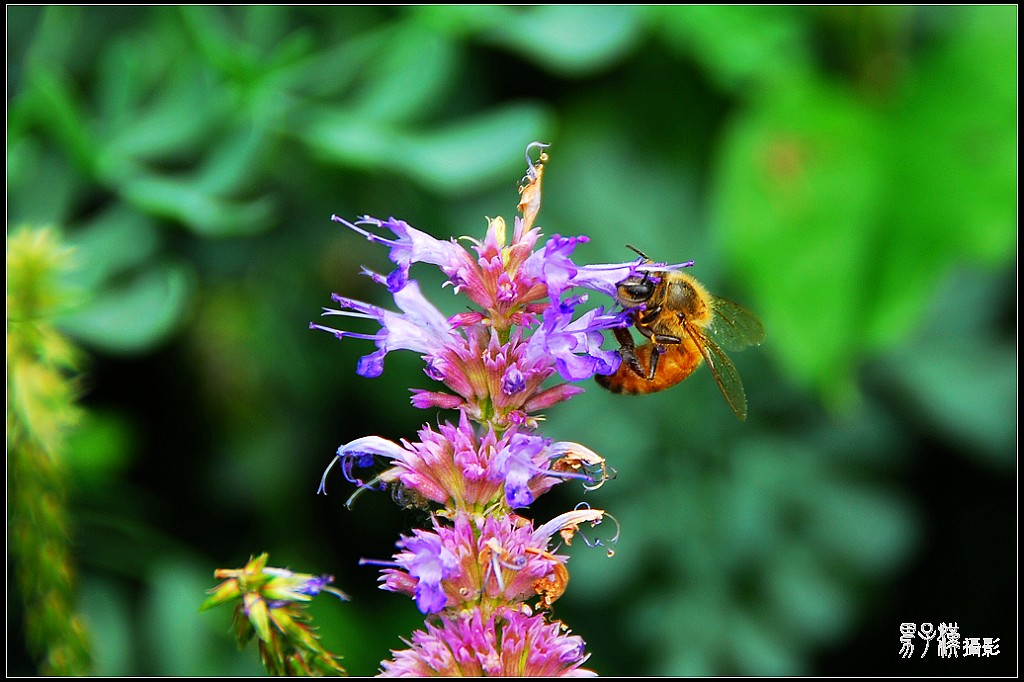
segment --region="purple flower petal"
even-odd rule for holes
[[[441,582],[450,575],[458,565],[455,555],[447,548],[442,545],[441,540],[437,535],[421,531],[411,538],[405,538],[399,543],[405,551],[396,560],[410,575],[418,580],[415,590],[415,597],[418,607],[422,613],[437,613],[444,609],[447,601]]]

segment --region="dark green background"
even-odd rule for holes
[[[376,571],[356,560],[389,557],[400,533],[424,520],[380,495],[364,495],[350,512],[341,506],[351,490],[336,476],[326,498],[313,493],[337,445],[367,434],[412,439],[420,424],[453,417],[411,408],[407,388],[431,386],[414,354],[389,355],[382,378],[356,377],[355,362],[371,346],[306,329],[333,291],[386,306],[387,296],[358,272],[360,265],[387,271],[386,252],[329,221],[329,216],[395,215],[439,238],[483,235],[486,216],[513,217],[527,142],[552,143],[539,223],[547,234],[586,234],[593,240],[573,254],[580,263],[627,260],[627,242],[664,261],[697,260],[692,272],[716,292],[756,310],[768,330],[765,346],[733,356],[749,395],[750,419],[737,422],[705,369],[674,390],[630,400],[594,389],[548,411],[544,434],[585,444],[609,459],[619,477],[594,494],[564,485],[529,510],[541,522],[585,500],[617,517],[623,532],[614,557],[576,543],[570,551],[571,583],[554,612],[588,641],[594,671],[623,675],[1012,675],[1016,660],[1016,359],[1017,7],[582,7],[8,8],[8,229],[55,224],[77,248],[76,300],[60,324],[89,354],[82,399],[89,417],[72,443],[74,541],[81,607],[91,626],[98,675],[226,675],[259,672],[254,651],[234,653],[227,610],[197,613],[215,567],[240,567],[252,553],[268,551],[273,565],[334,576],[353,602],[314,607],[327,648],[344,654],[351,673],[366,675],[423,620],[410,600],[376,590]],[[899,623],[958,622],[962,636],[1000,637],[1000,655],[985,659],[899,658]],[[16,593],[8,591],[9,674],[30,674]],[[413,271],[446,313],[462,309],[436,271]]]

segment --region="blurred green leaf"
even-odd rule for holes
[[[510,104],[438,128],[414,132],[401,130],[386,124],[352,115],[333,112],[322,114],[300,133],[302,139],[318,153],[333,161],[369,169],[386,169],[406,174],[434,192],[461,193],[507,177],[519,155],[513,151],[524,147],[522,141],[542,138],[551,125],[548,113],[536,105]]]
[[[401,31],[401,27],[389,23],[372,24],[325,45],[320,45],[319,51],[313,51],[280,68],[271,82],[278,80],[288,83],[295,93],[309,97],[314,101],[333,100],[352,90],[395,33]],[[351,20],[344,28],[354,30]],[[281,92],[277,90],[275,94],[280,96]]]
[[[511,14],[515,11],[514,7],[494,5],[422,5],[410,7],[411,14],[417,21],[435,31],[463,39],[504,24],[511,21]]]
[[[957,24],[951,39],[936,47],[909,76],[905,95],[888,126],[891,136],[885,161],[891,166],[892,177],[886,199],[887,218],[893,229],[879,231],[877,249],[885,255],[874,264],[878,274],[871,286],[887,304],[876,309],[867,321],[872,346],[887,346],[905,336],[919,319],[922,300],[933,294],[938,282],[952,264],[971,259],[994,264],[1008,262],[1015,249],[1017,175],[1015,29],[1007,20],[1015,20],[1016,8],[986,8],[986,12],[962,7],[964,23]]]
[[[296,29],[292,26],[287,8],[271,6],[255,6],[233,8],[191,6],[179,8],[179,15],[191,40],[195,45],[207,78],[214,80],[225,98],[238,108],[230,115],[249,120],[258,127],[276,127],[281,123],[293,101],[291,94],[303,77],[304,67],[315,47],[311,32],[306,26]]]
[[[652,15],[652,21],[671,47],[698,60],[722,88],[745,95],[743,88],[752,88],[758,93],[763,88],[799,80],[809,75],[812,68],[811,50],[805,25],[809,16],[806,8],[760,6],[756,7],[729,5],[704,5],[700,6],[661,6]]]
[[[809,499],[811,513],[820,515],[820,522],[813,527],[813,535],[822,548],[836,558],[845,566],[854,567],[868,575],[881,575],[899,565],[914,553],[920,542],[918,528],[920,522],[910,505],[901,499],[899,493],[836,482],[828,482]]]
[[[769,334],[769,344],[797,377],[835,397],[850,393],[850,374],[859,357],[904,338],[917,323],[943,272],[959,257],[1007,258],[1014,244],[1015,138],[1012,134],[1014,71],[989,72],[987,64],[1012,62],[1006,32],[991,31],[999,15],[978,11],[955,38],[937,48],[933,61],[909,76],[908,97],[890,113],[873,111],[846,92],[796,85],[786,95],[759,103],[734,125],[719,172],[714,204],[725,242],[749,288],[759,297]]]
[[[738,674],[753,676],[789,676],[805,674],[805,666],[799,651],[794,650],[790,637],[774,623],[766,623],[762,619],[745,615],[730,620],[730,633],[729,640],[735,653]]]
[[[80,53],[75,46],[80,47],[87,31],[87,13],[82,6],[49,6],[41,9],[35,8],[10,8],[22,12],[38,12],[33,39],[25,56],[25,64],[28,70],[62,70],[69,66],[77,66],[81,64]]]
[[[34,70],[30,76],[30,82],[26,90],[22,95],[23,101],[27,101],[35,119],[52,134],[78,166],[81,171],[88,175],[93,174],[98,147],[92,131],[88,127],[75,93],[66,75],[58,70]]]
[[[196,45],[205,61],[219,71],[242,80],[254,75],[259,69],[261,58],[259,46],[249,41],[236,27],[229,17],[234,18],[241,12],[248,14],[254,8],[230,8],[210,6],[186,6],[179,8],[179,15],[183,20],[187,33]]]
[[[626,53],[639,41],[643,15],[646,9],[638,6],[587,6],[546,5],[517,8],[499,25],[481,36],[490,42],[516,52],[552,71],[568,75],[591,73],[606,66]]]
[[[172,61],[146,60],[146,53],[140,53],[137,40],[128,39],[114,46],[111,52],[114,56],[104,63],[98,96],[104,139],[100,169],[106,182],[116,184],[132,174],[134,163],[167,159],[191,161],[213,133],[213,128],[232,110],[227,99],[204,68],[184,55],[176,56]]]
[[[193,286],[189,273],[181,267],[166,264],[154,266],[120,285],[113,285],[97,293],[88,304],[60,318],[61,326],[75,337],[92,346],[111,352],[127,353],[144,351],[160,343],[180,325],[190,303]]]
[[[117,677],[138,674],[137,646],[132,604],[128,594],[117,587],[113,581],[98,579],[85,579],[80,588],[82,611],[91,631],[102,635],[93,638],[92,644],[93,664],[92,674],[103,677]]]
[[[68,164],[66,158],[46,148],[36,138],[29,136],[17,136],[12,134],[9,139],[7,158],[8,224],[65,225],[71,212],[71,208],[81,191],[80,178]]]
[[[162,241],[156,225],[147,217],[121,204],[114,204],[85,225],[76,230],[68,241],[73,248],[75,261],[79,266],[71,274],[74,286],[88,290],[99,288],[102,283],[134,268],[143,267],[147,261],[157,255]]]
[[[766,568],[766,591],[772,618],[772,626],[776,628],[782,623],[794,642],[792,648],[798,651],[809,646],[812,641],[833,641],[848,628],[853,614],[852,591],[833,575],[833,569],[807,546],[794,546],[776,554]],[[884,533],[884,527],[876,530]]]
[[[732,614],[722,600],[723,595],[713,588],[699,591],[693,590],[660,595],[654,600],[648,596],[631,610],[635,615],[629,632],[636,633],[644,631],[655,635],[655,646],[666,653],[654,665],[654,674],[664,676],[711,676],[717,671],[731,671],[734,667],[721,650],[721,644],[731,640],[730,621]],[[700,622],[700,627],[693,627],[694,613]],[[636,627],[643,622],[646,628]]]
[[[272,200],[268,197],[252,200],[231,199],[212,193],[202,186],[201,178],[196,180],[150,176],[141,171],[136,177],[126,182],[120,189],[125,199],[148,213],[180,222],[201,235],[218,237],[257,233],[266,229],[272,221],[274,213]]]
[[[252,181],[255,174],[254,170],[260,167],[265,145],[262,131],[240,127],[237,131],[223,137],[217,147],[207,156],[197,177],[198,185],[212,194],[228,197],[253,191]],[[261,216],[256,222],[265,228],[272,222],[273,214],[268,211],[268,215]],[[266,208],[273,206],[273,198],[264,195],[257,203]]]
[[[362,88],[353,98],[350,104],[361,118],[382,123],[398,123],[411,121],[434,115],[441,106],[454,81],[459,61],[456,45],[444,36],[413,22],[407,22],[378,47],[378,55],[360,73]]]
[[[1014,441],[1017,430],[1017,398],[1018,394],[1017,353],[1010,345],[999,345],[962,337],[944,339],[897,352],[883,362],[903,394],[937,432],[963,445],[966,452],[997,467],[1012,467],[1016,457]]]
[[[768,339],[765,345],[799,381],[815,386],[834,398],[848,396],[852,389],[852,369],[865,346],[863,307],[869,303],[875,315],[890,302],[878,298],[867,276],[876,257],[874,246],[883,228],[878,218],[884,189],[884,167],[880,160],[885,139],[879,117],[845,93],[834,89],[794,84],[784,95],[765,101],[735,122],[724,147],[712,200],[723,246],[757,304],[751,306],[764,321]],[[907,270],[920,266],[914,262],[906,262]]]
[[[406,171],[424,185],[438,191],[452,192],[463,191],[507,177],[511,169],[522,165],[513,151],[523,147],[523,140],[544,139],[552,124],[550,114],[542,107],[530,104],[513,104],[491,110],[483,114],[456,121],[436,129],[411,135],[405,145],[406,152],[399,157],[398,163],[404,166]]]
[[[929,52],[909,75],[905,98],[895,118],[893,161],[899,172],[893,187],[899,189],[892,203],[896,219],[928,242],[938,233],[948,236],[959,258],[976,258],[995,263],[1007,262],[1016,244],[1017,140],[1017,7],[960,8],[960,20],[949,39]]]
[[[1002,330],[1002,303],[1007,303],[1001,289],[1008,276],[960,268],[947,277],[930,307],[925,323],[908,344],[889,353],[869,368],[873,383],[886,387],[897,397],[907,414],[924,422],[929,431],[940,435],[942,440],[954,442],[970,457],[1004,470],[1015,461],[1017,374],[1017,356],[1007,330]],[[950,310],[956,311],[955,330],[951,331]]]

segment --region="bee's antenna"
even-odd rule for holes
[[[650,261],[651,259],[644,253],[635,247],[629,244],[626,244],[626,247],[634,251],[644,259]]]

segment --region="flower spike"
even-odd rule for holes
[[[368,435],[341,445],[324,474],[319,491],[335,463],[357,490],[348,503],[364,491],[389,489],[396,504],[431,511],[429,527],[413,529],[399,540],[391,561],[361,560],[361,564],[380,566],[380,588],[411,597],[428,622],[382,665],[382,675],[503,675],[588,676],[584,643],[550,613],[569,585],[568,557],[556,552],[579,535],[590,547],[606,544],[583,537],[581,527],[598,525],[607,515],[603,510],[580,506],[538,526],[521,514],[554,485],[577,480],[586,492],[596,490],[615,475],[602,457],[580,443],[554,442],[540,434],[541,412],[584,391],[574,383],[617,371],[622,361],[618,350],[603,347],[608,332],[632,325],[632,311],[609,311],[588,305],[589,291],[614,296],[621,281],[688,265],[654,264],[644,256],[626,263],[581,265],[573,259],[589,241],[586,235],[544,237],[536,224],[549,145],[533,141],[525,149],[527,168],[519,188],[518,212],[511,231],[504,217],[489,218],[483,238],[436,239],[398,219],[333,219],[371,242],[385,246],[395,270],[385,275],[364,267],[362,272],[389,292],[395,305],[380,307],[335,294],[336,308],[325,308],[322,315],[355,325],[374,322],[376,331],[310,324],[339,338],[373,342],[377,350],[361,358],[355,371],[366,378],[381,375],[386,354],[409,349],[422,357],[428,387],[411,389],[414,407],[456,411],[458,416],[422,426],[415,439],[396,441]],[[445,288],[468,301],[468,309],[446,318],[424,294],[409,268],[418,262],[438,267],[446,277]]]

